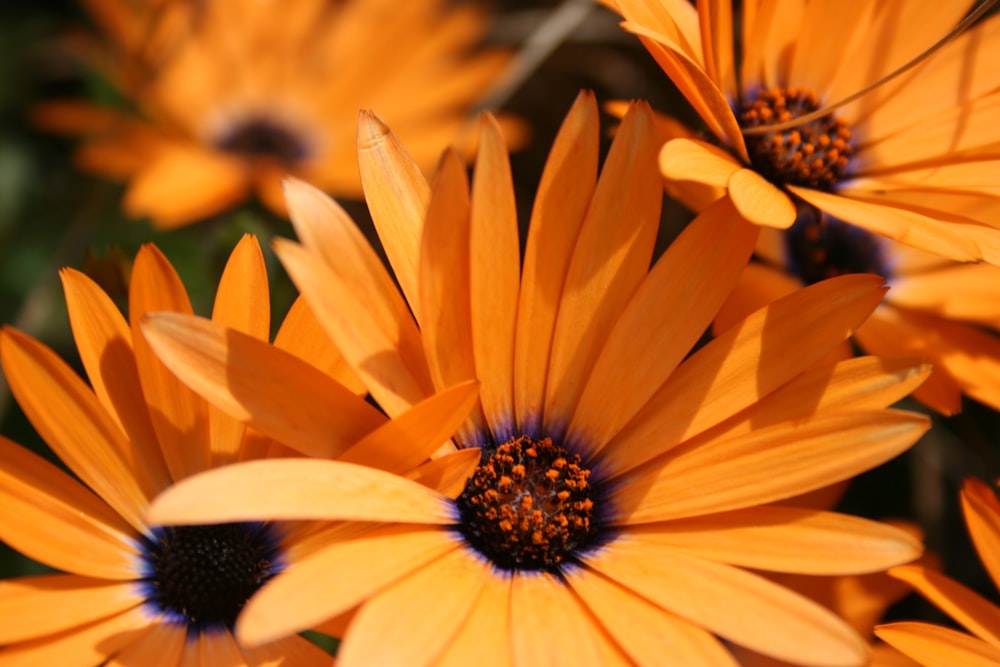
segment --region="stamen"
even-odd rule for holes
[[[233,523],[202,526],[176,526],[157,529],[152,540],[144,540],[144,554],[146,597],[156,610],[197,631],[216,626],[233,627],[240,611],[254,593],[281,569],[276,540],[268,524]]]
[[[888,264],[885,260],[883,245],[880,238],[862,229],[830,217],[809,205],[801,204],[796,222],[784,234],[786,253],[790,271],[796,275],[806,284],[810,284],[848,273],[870,273],[889,278]]]
[[[252,157],[271,157],[285,164],[293,164],[304,160],[309,153],[307,144],[292,131],[268,119],[252,118],[233,128],[216,142],[216,146],[225,151],[243,154]]]
[[[746,140],[751,164],[761,175],[778,185],[790,184],[830,191],[845,175],[849,160],[854,151],[851,141],[851,133],[846,123],[838,117],[824,116],[787,132],[748,136]],[[789,120],[818,108],[818,103],[814,94],[802,88],[780,88],[764,89],[752,100],[745,103],[739,115],[741,127],[750,127]]]
[[[553,443],[549,438],[537,440],[521,436],[499,446],[475,471],[457,502],[461,515],[459,530],[469,544],[502,569],[557,571],[560,564],[573,558],[575,553],[592,542],[596,533],[594,518],[595,492],[589,481],[590,471],[580,465],[580,457]]]

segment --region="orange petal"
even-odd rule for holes
[[[819,605],[763,578],[740,569],[674,553],[649,559],[642,543],[630,540],[627,534],[586,559],[587,565],[614,581],[685,619],[726,639],[766,655],[803,665],[841,666],[846,667],[864,664],[867,654],[867,645],[846,623]],[[782,632],[774,633],[776,627],[782,628]]]
[[[657,231],[662,199],[662,185],[655,169],[656,151],[650,140],[654,132],[652,114],[647,104],[639,102],[633,105],[617,132],[574,247],[559,305],[549,364],[544,412],[545,432],[555,437],[565,429],[599,353],[622,310],[647,274]],[[568,237],[562,243],[572,243]]]
[[[558,307],[574,245],[568,240],[577,238],[596,183],[599,141],[599,120],[596,102],[592,93],[582,92],[567,115],[552,147],[537,191],[527,238],[517,316],[514,367],[514,397],[519,431],[532,434],[540,429],[552,339]]]
[[[259,245],[253,236],[245,235],[230,256],[219,282],[212,314],[212,322],[267,341],[270,334],[270,294],[266,267]],[[211,467],[235,461],[239,453],[245,426],[214,406],[208,408],[210,431]]]
[[[303,297],[299,296],[293,303],[285,317],[274,339],[274,347],[287,351],[325,373],[355,393],[362,396],[367,393],[367,389],[329,338]]]
[[[580,568],[569,571],[566,581],[615,640],[637,665],[656,664],[666,656],[679,665],[690,667],[735,667],[738,663],[724,646],[710,633],[686,621],[626,590],[587,568]]]
[[[295,561],[294,565],[270,581],[250,599],[237,621],[236,632],[241,642],[251,646],[256,646],[311,627],[354,607],[378,591],[460,546],[460,542],[442,530],[397,525],[378,527],[345,540],[330,543],[314,553]]]
[[[0,659],[5,667],[36,667],[40,665],[100,665],[131,644],[143,641],[154,625],[150,612],[141,605],[130,610],[103,620],[57,634],[8,646],[0,650]]]
[[[867,347],[872,343],[881,346],[890,346],[898,352],[926,354],[935,365],[939,373],[951,380],[966,394],[995,407],[1000,405],[1000,342],[990,333],[973,326],[907,310],[886,308],[875,321],[868,323],[859,330],[859,342]],[[923,400],[923,395],[918,393],[917,398]]]
[[[787,229],[794,223],[797,216],[796,207],[788,195],[751,169],[740,169],[731,175],[727,184],[728,192],[736,208],[742,216],[751,222],[763,226],[781,229]]]
[[[504,442],[514,435],[516,427],[513,394],[514,344],[519,289],[520,249],[513,184],[507,151],[499,125],[493,115],[485,114],[480,122],[478,151],[471,204],[470,243],[470,282],[472,338],[477,376],[482,382],[481,399],[486,417],[496,442]]]
[[[727,99],[738,99],[740,92],[737,88],[734,58],[733,9],[730,2],[719,0],[709,0],[698,3],[699,24],[706,71]]]
[[[390,416],[398,414],[434,392],[420,343],[421,339],[415,323],[400,300],[395,306],[373,296],[367,287],[379,280],[377,274],[355,273],[347,265],[343,273],[334,270],[299,245],[276,238],[274,250],[330,337],[379,404]],[[346,252],[343,256],[345,261],[357,253]]]
[[[337,653],[337,663],[345,667],[352,665],[408,665],[412,667],[430,667],[444,651],[471,614],[488,578],[502,576],[491,573],[488,564],[466,549],[455,549],[417,569],[401,580],[378,592],[364,604],[351,623]]]
[[[399,474],[409,471],[425,461],[449,439],[466,419],[478,399],[479,382],[469,381],[447,389],[423,401],[394,419],[387,421],[340,455],[339,460],[373,467]]]
[[[127,323],[109,296],[85,275],[72,269],[66,268],[60,272],[66,299],[70,322],[79,353],[95,393],[110,416],[115,418],[127,437],[127,441],[118,441],[127,446],[119,454],[128,462],[147,497],[152,497],[172,482],[161,452],[143,395],[132,345],[132,335]]]
[[[509,614],[511,577],[494,574],[487,577],[480,595],[466,622],[446,648],[444,653],[436,664],[440,667],[467,667],[471,664],[480,665],[484,667],[511,667],[510,625]]]
[[[660,259],[632,297],[610,334],[576,407],[567,437],[568,441],[581,443],[591,455],[605,445],[642,407],[688,354],[708,326],[717,310],[729,293],[752,253],[757,230],[737,216],[727,198],[711,207],[690,223]]]
[[[143,391],[164,457],[173,477],[176,481],[210,466],[210,450],[207,405],[189,389],[156,357],[139,328],[143,315],[153,311],[168,311],[189,314],[193,312],[188,296],[178,275],[164,255],[155,246],[145,245],[140,250],[134,262],[129,294],[129,317],[138,368]]]
[[[131,469],[120,453],[129,449],[123,433],[104,409],[88,386],[51,350],[32,338],[8,327],[0,335],[0,355],[11,392],[35,429],[65,464],[138,532],[144,529],[142,515],[148,500]]]
[[[691,59],[681,44],[668,36],[632,21],[626,21],[621,24],[624,29],[637,35],[646,47],[713,133],[720,139],[732,147],[743,160],[747,159],[745,146],[738,123],[726,97],[716,84],[707,75],[699,63]]]
[[[524,571],[512,574],[511,596],[509,605],[510,621],[510,638],[514,665],[570,665],[585,667],[602,665],[600,653],[594,635],[600,630],[597,622],[574,596],[564,583],[549,573]],[[558,629],[553,628],[553,619],[558,619]]]
[[[455,511],[450,500],[422,485],[382,471],[353,464],[311,459],[274,459],[234,464],[200,474],[173,486],[158,497],[149,510],[148,521],[160,525],[185,525],[268,519],[311,519],[448,524],[456,522]]]
[[[912,397],[945,415],[956,414],[961,408],[961,388],[957,381],[939,361],[941,355],[938,346],[946,344],[940,336],[923,324],[916,322],[905,310],[889,307],[879,307],[855,332],[855,339],[861,348],[870,353],[882,355],[923,355],[935,364],[929,378],[913,391]]]
[[[886,205],[871,201],[792,186],[788,187],[793,193],[823,211],[839,219],[906,244],[960,261],[974,261],[981,258],[981,253],[974,242],[951,225],[908,210],[900,206]]]
[[[147,316],[143,329],[145,336],[166,366],[207,400],[239,421],[244,422],[281,443],[311,456],[326,458],[337,456],[386,421],[384,416],[364,400],[305,362],[260,340],[201,318],[173,313],[160,313]]]
[[[0,537],[14,548],[39,561],[81,575],[114,580],[127,580],[135,577],[134,566],[135,546],[131,527],[95,495],[68,475],[40,457],[0,436],[0,493],[5,511],[5,519],[0,524]]]
[[[883,292],[880,278],[868,275],[847,275],[806,287],[756,312],[740,324],[723,333],[679,366],[646,405],[601,454],[612,471],[623,471],[685,440],[756,402],[811,366],[860,324],[877,304]]]
[[[897,649],[926,667],[994,667],[1000,663],[1000,650],[977,638],[946,628],[924,623],[910,622],[900,622],[877,626],[875,632],[877,636]]]
[[[430,197],[430,188],[413,159],[383,121],[370,111],[362,111],[358,122],[358,158],[365,197],[380,239],[404,294],[411,304],[418,302],[418,278],[419,252],[423,223]]]
[[[913,444],[931,425],[924,415],[886,410],[821,414],[752,431],[745,435],[710,443],[700,443],[671,452],[667,463],[651,463],[648,472],[640,468],[621,479],[614,497],[620,523],[633,524],[704,515],[768,503],[822,487],[865,471],[899,454]]]
[[[453,453],[438,457],[416,468],[404,476],[431,488],[450,498],[457,498],[464,489],[466,484],[480,461],[480,450],[476,448],[466,448]]]
[[[919,359],[909,358],[859,357],[845,360],[831,366],[824,364],[802,374],[752,406],[699,436],[699,440],[717,439],[750,432],[754,429],[781,422],[804,418],[814,413],[885,408],[902,399],[923,382],[931,371],[931,365]]]
[[[919,556],[922,550],[921,542],[904,531],[884,524],[847,515],[788,507],[762,506],[741,510],[632,528],[629,532],[630,538],[643,543],[650,551],[650,559],[661,548],[673,553],[679,551],[689,556],[761,570],[819,575],[856,574],[880,571],[908,562]]]
[[[956,265],[952,264],[946,267],[913,275],[902,276],[892,281],[892,287],[886,301],[898,306],[923,311],[948,319],[972,321],[1000,329],[1000,268],[987,264],[970,264]]]
[[[71,575],[43,575],[0,581],[0,644],[11,644],[58,633],[114,615],[142,603],[133,582],[120,583]]]
[[[245,165],[228,155],[210,151],[198,146],[173,145],[162,150],[133,177],[124,199],[125,210],[131,217],[150,217],[154,225],[162,229],[176,228],[228,209],[247,197],[249,189],[249,180]]]
[[[992,489],[977,479],[969,478],[964,481],[961,494],[963,512],[969,532],[980,558],[996,585],[1000,588],[1000,535],[1000,503]]]
[[[280,667],[294,665],[298,667],[331,667],[331,655],[304,637],[294,635],[289,637],[253,648],[241,647],[241,651],[246,661],[247,667]]]
[[[658,159],[661,173],[668,180],[681,182],[694,180],[700,183],[721,188],[727,186],[733,174],[742,169],[741,164],[725,150],[714,145],[696,139],[679,138],[667,141],[660,151]]]
[[[148,631],[142,637],[141,641],[135,641],[124,647],[116,656],[105,663],[106,667],[133,667],[137,665],[156,665],[173,666],[182,664],[180,660],[185,644],[187,628],[174,622],[167,622],[162,616],[150,624]]]
[[[969,631],[1000,650],[1000,609],[982,596],[940,573],[925,567],[916,565],[892,568],[888,574],[907,583],[936,606]]]
[[[463,163],[455,151],[451,149],[444,154],[431,184],[432,192],[422,235],[419,271],[419,298],[415,310],[420,323],[425,353],[436,390],[475,378],[476,372],[472,346],[469,241],[470,215],[469,190]],[[477,407],[470,416],[470,423],[461,431],[460,440],[470,445],[479,445],[485,425],[481,409]]]
[[[720,308],[713,325],[713,331],[722,332],[749,316],[756,310],[792,293],[803,286],[801,280],[783,271],[757,261],[751,261],[745,268],[736,286],[731,292],[725,304]],[[777,235],[783,236],[782,232],[769,228],[761,228],[758,245],[755,251],[755,257],[762,258],[761,243],[765,238]],[[780,265],[783,252],[776,263]],[[772,258],[764,257],[765,261],[772,261]]]

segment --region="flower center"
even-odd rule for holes
[[[592,542],[596,532],[594,518],[594,490],[589,481],[590,470],[580,465],[580,457],[555,444],[548,438],[537,440],[521,436],[500,445],[475,471],[457,502],[461,517],[459,530],[469,544],[489,559],[499,568],[511,570],[555,570],[578,550]]]
[[[860,228],[845,223],[824,214],[812,206],[800,203],[798,217],[793,225],[784,234],[786,256],[790,270],[807,285],[829,278],[850,273],[873,273],[886,278],[890,277],[881,239]]]
[[[153,538],[144,541],[144,557],[146,569],[147,600],[156,606],[157,610],[199,630],[214,626],[223,626],[232,629],[238,615],[247,601],[260,587],[280,570],[280,558],[273,532],[268,524],[250,523],[231,523],[203,526],[176,526],[157,529]]]
[[[243,154],[250,157],[272,157],[285,164],[293,164],[304,160],[309,154],[307,145],[300,137],[290,130],[267,119],[249,119],[233,128],[216,141],[216,146],[221,150]]]
[[[851,141],[851,132],[846,122],[840,118],[829,114],[784,131],[746,135],[747,147],[752,167],[768,180],[779,185],[788,184],[829,191],[844,177],[848,163],[854,151]],[[745,103],[738,114],[741,127],[746,128],[785,122],[820,109],[815,93],[799,88],[777,88],[763,90],[752,100]]]

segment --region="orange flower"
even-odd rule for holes
[[[934,363],[934,373],[912,394],[915,398],[947,416],[960,411],[962,393],[1000,410],[1000,342],[995,334],[1000,330],[1000,268],[987,264],[960,264],[886,239],[870,236],[858,229],[829,218],[801,218],[789,231],[763,229],[755,251],[762,262],[749,265],[727,304],[721,310],[718,323],[723,326],[765,304],[816,280],[848,272],[869,272],[887,277],[890,288],[883,302],[855,333],[854,340],[870,354],[924,356]]]
[[[327,331],[379,403],[391,416],[461,378],[480,378],[481,398],[446,450],[482,445],[482,458],[456,498],[386,473],[327,461],[247,463],[193,477],[159,496],[150,511],[151,521],[197,523],[244,517],[357,521],[263,586],[237,621],[237,636],[253,646],[317,624],[361,604],[337,653],[339,665],[575,665],[662,664],[664,654],[682,665],[734,665],[733,657],[715,635],[770,655],[808,665],[862,665],[868,648],[849,626],[824,608],[746,569],[823,574],[872,572],[917,556],[921,546],[904,532],[859,518],[768,504],[854,475],[903,451],[928,427],[925,417],[884,408],[918,384],[928,369],[918,363],[864,358],[833,365],[816,362],[860,323],[881,298],[880,279],[851,275],[811,286],[749,317],[690,355],[750,255],[756,233],[725,199],[698,216],[650,270],[662,196],[648,105],[636,104],[626,116],[598,178],[598,112],[592,95],[583,94],[569,114],[550,154],[537,195],[522,268],[510,168],[499,128],[488,115],[482,123],[471,190],[459,158],[448,150],[429,186],[394,135],[372,114],[363,114],[359,136],[361,171],[371,212],[407,303],[350,218],[332,200],[299,181],[287,184],[289,207],[302,245],[276,240],[279,255]],[[168,332],[153,318],[148,328],[165,355],[185,346],[181,318],[173,318]],[[251,373],[256,360],[229,350],[230,366]]]
[[[185,225],[238,204],[254,192],[274,211],[285,214],[280,182],[289,173],[308,180],[329,191],[348,196],[361,195],[354,152],[357,109],[377,104],[409,139],[420,163],[431,167],[441,144],[459,135],[468,111],[504,67],[509,55],[497,51],[468,54],[485,29],[485,15],[470,5],[450,9],[443,0],[353,0],[349,2],[229,0],[195,3],[188,0],[92,0],[87,4],[112,43],[112,53],[90,57],[139,109],[139,115],[80,102],[55,102],[38,110],[37,121],[49,129],[87,136],[77,156],[83,169],[129,182],[123,206],[131,216],[149,216],[158,227]]]
[[[696,5],[676,0],[605,0],[626,18],[624,27],[636,34],[705,122],[714,141],[702,141],[672,122],[662,126],[668,140],[660,155],[660,168],[675,192],[698,210],[724,190],[744,216],[757,223],[786,230],[804,210],[813,209],[869,232],[960,261],[981,259],[1000,264],[1000,225],[983,204],[995,202],[1000,190],[995,177],[1000,136],[994,113],[1000,97],[991,68],[1000,37],[1000,19],[990,18],[941,48],[922,64],[854,99],[852,95],[916,58],[965,15],[971,2],[929,4],[916,0],[845,3],[828,0],[762,0],[744,3],[739,36],[730,0],[703,0]],[[758,133],[754,128],[786,122],[792,125]],[[829,108],[831,113],[805,119],[806,114]]]
[[[0,662],[4,665],[264,665],[286,660],[297,665],[329,665],[330,655],[296,635],[253,649],[238,648],[231,633],[236,616],[251,593],[307,550],[312,524],[283,525],[254,522],[230,522],[209,526],[149,526],[144,515],[150,499],[177,481],[204,470],[248,459],[298,454],[265,435],[274,432],[285,444],[298,445],[308,427],[289,434],[271,429],[265,418],[258,433],[209,405],[172,376],[154,356],[138,327],[148,311],[192,312],[188,297],[169,263],[153,246],[142,248],[134,265],[127,323],[107,295],[81,273],[68,269],[61,272],[72,329],[92,389],[45,345],[9,327],[0,332],[0,355],[12,392],[39,433],[80,481],[6,438],[0,438],[0,539],[28,556],[67,573],[0,581]],[[267,348],[282,360],[281,373],[307,375],[322,397],[286,411],[297,417],[310,413],[309,427],[323,430],[323,439],[311,437],[304,453],[323,457],[350,450],[356,459],[377,463],[377,449],[351,448],[356,442],[400,441],[399,426],[335,380],[352,378],[302,301],[293,306],[271,347],[266,341],[270,324],[267,274],[257,242],[247,237],[235,250],[221,280],[212,317],[217,326],[229,325],[230,336],[244,346]],[[474,384],[442,394],[454,415],[445,419],[440,396],[414,408],[411,414],[435,405],[433,424],[440,429],[464,420],[477,390]],[[445,436],[434,432],[429,445],[402,438],[416,450],[436,448]],[[274,381],[262,368],[258,382]]]
[[[920,622],[900,622],[877,626],[876,635],[926,667],[977,666],[994,666],[1000,664],[1000,608],[971,590],[941,574],[919,566],[906,566],[891,569],[889,574],[906,582],[970,632],[972,636],[947,628]],[[993,491],[985,484],[975,479],[966,479],[961,494],[962,506],[967,526],[980,557],[994,583],[1000,588],[1000,505]]]

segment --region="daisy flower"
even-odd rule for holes
[[[285,186],[300,243],[275,241],[280,257],[334,341],[381,406],[391,415],[460,378],[480,378],[480,399],[447,448],[481,446],[481,458],[455,498],[393,475],[336,462],[260,461],[195,476],[161,495],[149,510],[151,521],[195,523],[271,518],[365,521],[353,534],[337,534],[263,586],[237,620],[237,637],[251,645],[275,639],[360,606],[340,643],[338,665],[661,665],[665,655],[682,665],[734,665],[721,638],[802,665],[862,665],[868,646],[846,623],[822,607],[746,569],[822,574],[871,572],[918,556],[920,544],[902,531],[860,518],[770,504],[853,475],[905,450],[927,427],[926,417],[884,408],[918,384],[928,370],[918,362],[864,358],[827,366],[816,362],[862,321],[882,297],[880,278],[850,275],[812,286],[756,313],[690,354],[750,256],[757,228],[741,221],[726,198],[702,213],[650,269],[662,198],[649,106],[638,102],[627,114],[598,178],[599,121],[594,96],[582,93],[555,140],[537,194],[522,265],[510,169],[500,130],[489,115],[482,120],[472,192],[456,152],[447,150],[430,185],[381,120],[363,113],[359,133],[359,157],[370,207],[403,295],[344,211],[316,189],[295,181]],[[172,317],[167,330],[150,317],[161,354],[186,347],[182,318]],[[255,360],[230,353],[230,366],[252,368]]]
[[[745,3],[737,22],[731,1],[706,0],[693,4],[678,0],[605,0],[625,18],[624,28],[635,33],[703,120],[712,137],[706,141],[668,121],[660,126],[668,140],[659,156],[660,168],[675,193],[698,210],[725,191],[739,211],[754,223],[786,229],[800,216],[826,215],[857,227],[857,236],[880,235],[959,261],[984,259],[1000,264],[1000,233],[995,217],[981,207],[1000,195],[996,174],[1000,138],[994,116],[1000,97],[992,66],[1000,37],[1000,21],[994,16],[944,45],[928,59],[867,91],[867,87],[915,60],[964,17],[971,2],[935,3],[906,0],[844,4],[833,0],[760,0]]]
[[[876,635],[925,667],[950,667],[954,665],[992,667],[1000,664],[1000,608],[982,596],[940,573],[918,566],[906,566],[890,569],[889,574],[907,583],[972,634],[921,622],[900,622],[877,626]],[[1000,505],[992,489],[981,481],[969,478],[965,481],[961,493],[961,503],[967,527],[983,564],[995,584],[1000,587]]]
[[[959,413],[963,394],[1000,410],[1000,310],[1000,268],[989,264],[961,264],[866,232],[826,216],[802,215],[788,231],[762,229],[755,252],[762,262],[750,264],[718,317],[718,324],[724,326],[757,308],[804,285],[839,274],[863,272],[884,276],[891,287],[881,304],[854,334],[854,341],[870,354],[923,356],[934,364],[934,373],[913,393],[913,397],[944,415]]]
[[[272,347],[267,342],[270,324],[267,274],[257,241],[246,237],[234,251],[220,282],[212,316],[216,325],[226,324],[242,343],[272,349],[282,362],[281,373],[307,376],[321,396],[307,404],[286,406],[286,412],[308,421],[314,432],[302,454],[264,435],[269,431],[294,447],[303,438],[274,430],[263,418],[262,431],[253,430],[210,405],[182,384],[155,358],[137,326],[149,311],[192,312],[187,295],[169,263],[153,246],[145,246],[136,257],[129,296],[129,322],[120,314],[109,297],[86,276],[69,268],[61,272],[71,326],[90,387],[45,345],[9,327],[0,332],[0,356],[12,392],[33,425],[75,478],[27,449],[0,437],[0,539],[26,555],[65,573],[0,581],[0,663],[8,667],[24,665],[330,665],[330,656],[305,639],[294,635],[252,649],[238,648],[231,629],[248,597],[307,550],[310,525],[284,526],[256,521],[200,526],[151,526],[144,517],[150,499],[177,481],[204,470],[239,461],[270,456],[335,456],[347,451],[373,465],[375,449],[360,451],[352,445],[391,437],[400,441],[399,427],[334,378],[352,382],[351,374],[301,300],[289,312]],[[444,394],[456,416],[449,419],[438,396],[410,412],[436,405],[435,427],[464,420],[476,390],[473,385]],[[258,382],[275,382],[266,369],[259,369]],[[423,447],[437,447],[448,432]]]
[[[76,158],[83,169],[128,183],[123,206],[130,216],[147,216],[160,228],[187,224],[237,205],[254,193],[275,213],[286,213],[280,183],[288,174],[296,175],[340,196],[361,196],[354,151],[356,116],[360,108],[376,104],[412,142],[414,153],[423,166],[432,167],[440,146],[460,134],[470,107],[482,96],[508,60],[508,53],[493,50],[470,53],[487,28],[486,14],[469,4],[453,8],[443,0],[264,1],[260,0],[216,0],[199,4],[184,0],[91,0],[87,5],[108,36],[111,54],[96,55],[91,47],[85,54],[134,105],[138,113],[73,101],[53,102],[37,110],[36,120],[47,129],[85,136]],[[157,45],[143,48],[152,33]]]

